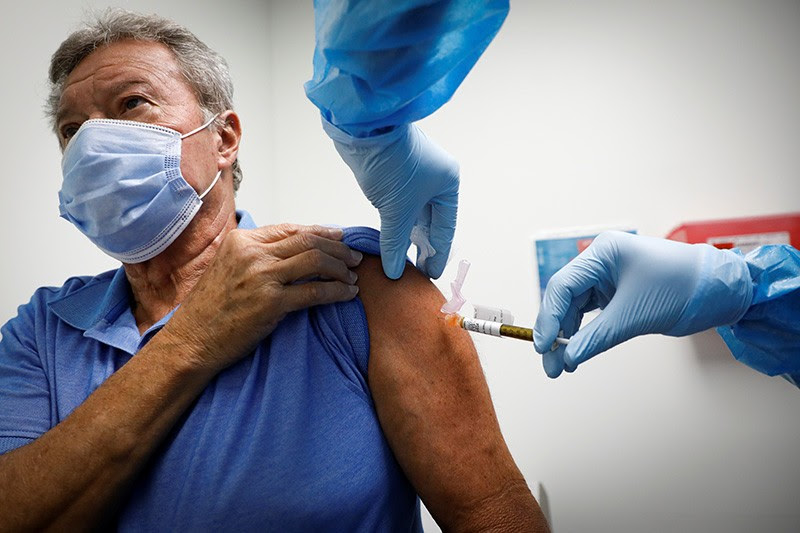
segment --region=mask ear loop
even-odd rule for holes
[[[203,130],[209,126],[219,115],[219,112],[213,116],[206,122],[202,125],[187,133],[181,136],[181,140],[185,139]],[[199,195],[199,199],[203,199],[207,195],[217,182],[221,175],[222,170],[219,170],[214,179],[207,189],[203,193]]]
[[[212,189],[219,179],[221,175],[222,170],[219,170],[211,184],[209,186],[203,193],[199,195],[199,199],[203,199],[210,191]]]
[[[219,115],[219,112],[212,117],[205,123],[197,128],[185,134],[181,135],[182,140],[187,138],[201,131],[209,126]]]

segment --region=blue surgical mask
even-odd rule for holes
[[[59,196],[61,216],[71,222],[98,247],[107,254],[125,263],[139,263],[151,259],[167,248],[187,227],[202,205],[202,199],[218,181],[221,170],[206,191],[199,195],[181,174],[180,168],[182,140],[208,127],[216,116],[187,135],[165,127],[140,122],[106,119],[94,119],[84,122],[69,143],[63,155],[62,164],[63,181]]]

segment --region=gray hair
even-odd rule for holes
[[[95,20],[69,35],[52,56],[49,71],[50,90],[46,106],[46,113],[54,130],[57,130],[56,115],[67,77],[80,62],[99,47],[123,40],[149,41],[163,44],[175,55],[184,78],[196,96],[204,116],[204,120],[208,120],[216,114],[233,108],[233,86],[227,63],[220,55],[210,48],[186,28],[168,19],[155,15],[147,15],[113,8],[95,16]],[[238,190],[242,177],[242,171],[237,158],[232,166],[234,190]],[[221,120],[216,120],[214,126],[224,126]]]

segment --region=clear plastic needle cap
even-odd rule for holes
[[[450,284],[451,288],[451,298],[441,307],[441,312],[447,314],[457,313],[466,302],[466,300],[463,296],[461,290],[470,267],[470,263],[465,260],[461,260],[459,263],[458,271],[456,279]]]

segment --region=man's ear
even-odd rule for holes
[[[217,122],[221,121],[225,124],[221,126],[217,126],[217,132],[219,136],[218,147],[218,165],[222,168],[227,168],[233,165],[237,158],[242,133],[240,120],[237,114],[231,110],[220,113]]]

